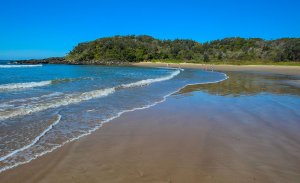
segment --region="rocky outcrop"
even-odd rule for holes
[[[37,64],[68,64],[68,60],[67,62],[64,57],[50,57],[52,58],[41,59],[37,59],[23,60],[19,60],[11,62],[11,63],[16,64],[28,64],[32,65]]]
[[[63,57],[51,57],[53,58],[41,59],[37,59],[23,60],[19,60],[11,62],[13,64],[28,64],[32,65],[39,64],[62,64],[81,65],[128,65],[131,63],[118,60],[89,60],[73,61],[69,61],[67,60]]]

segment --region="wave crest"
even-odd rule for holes
[[[72,104],[76,104],[81,102],[95,98],[103,97],[108,95],[114,92],[116,90],[113,88],[106,88],[108,89],[93,90],[95,91],[86,92],[79,94],[68,94],[61,98],[55,100],[49,101],[43,101],[43,102],[31,105],[26,105],[19,107],[12,111],[11,110],[5,111],[0,111],[0,120],[4,120],[9,118],[31,114],[31,113],[43,111],[48,109],[55,108]]]
[[[42,64],[39,64],[35,65],[0,65],[0,68],[22,68],[35,67],[39,67],[44,66]]]
[[[87,77],[85,78],[65,78],[53,80],[43,81],[37,82],[33,82],[17,83],[13,83],[0,85],[0,91],[6,91],[22,89],[26,89],[31,88],[40,87],[52,84],[58,84],[70,82],[74,82],[82,80],[90,80],[93,78],[89,78]]]
[[[14,90],[18,89],[22,89],[38,87],[49,85],[53,82],[51,81],[43,81],[39,82],[32,82],[20,83],[16,83],[6,84],[0,85],[0,91]]]
[[[137,82],[127,84],[123,84],[119,87],[122,88],[129,88],[133,87],[142,86],[148,85],[153,83],[158,82],[169,80],[173,78],[179,74],[180,72],[180,70],[177,70],[175,71],[168,76],[152,79],[148,79],[139,81]]]

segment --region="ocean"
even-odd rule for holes
[[[2,60],[0,63],[0,172],[28,162],[53,150],[60,147],[69,142],[80,138],[87,135],[100,128],[103,124],[112,120],[127,112],[144,109],[164,101],[167,97],[185,86],[193,84],[212,83],[221,81],[227,78],[225,74],[217,72],[204,71],[192,69],[168,68],[117,67],[113,66],[60,65],[12,65]]]

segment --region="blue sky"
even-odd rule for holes
[[[164,39],[186,38],[196,40],[201,42],[228,37],[240,36],[241,37],[260,37],[266,39],[274,39],[284,37],[300,37],[300,0],[228,0],[224,1],[218,0],[143,0],[104,0],[29,0],[1,0],[0,11],[0,59],[19,59],[40,58],[54,56],[62,56],[66,54],[75,46],[80,42],[90,41],[97,38],[116,35],[141,34],[145,34]]]

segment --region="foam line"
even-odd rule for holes
[[[44,66],[42,64],[39,64],[35,65],[0,65],[0,68],[22,68],[35,67],[39,67]]]
[[[86,92],[79,94],[72,94],[64,95],[64,98],[62,98],[50,101],[45,101],[41,103],[35,104],[32,106],[24,106],[16,108],[16,109],[11,112],[7,113],[7,111],[0,111],[0,120],[4,120],[10,118],[18,116],[27,115],[35,112],[39,112],[45,110],[58,107],[65,106],[72,104],[80,103],[80,102],[88,100],[95,98],[104,97],[115,92],[115,88],[105,88],[107,89],[93,90],[95,91]]]
[[[180,70],[177,70],[175,71],[168,76],[152,79],[148,79],[139,81],[132,83],[127,84],[123,84],[119,87],[124,88],[129,88],[133,87],[142,86],[149,85],[153,83],[158,82],[169,80],[173,78],[179,74],[180,72]]]
[[[34,82],[16,83],[14,83],[4,84],[0,85],[0,91],[7,91],[21,89],[26,89],[31,88],[40,87],[52,84],[57,84],[71,82],[83,80],[85,79],[86,81],[87,79],[91,80],[91,78],[61,78],[63,79],[50,80],[46,81]]]
[[[21,148],[15,150],[4,156],[0,157],[0,161],[2,161],[12,156],[21,151],[23,151],[29,148],[35,144],[49,131],[56,125],[60,122],[61,118],[61,115],[58,114],[57,119],[41,133],[29,144],[25,146],[24,146]]]
[[[0,91],[14,90],[19,89],[24,89],[29,88],[40,87],[44,86],[49,85],[53,82],[49,81],[42,81],[40,82],[34,82],[18,83],[13,83],[0,85]]]

